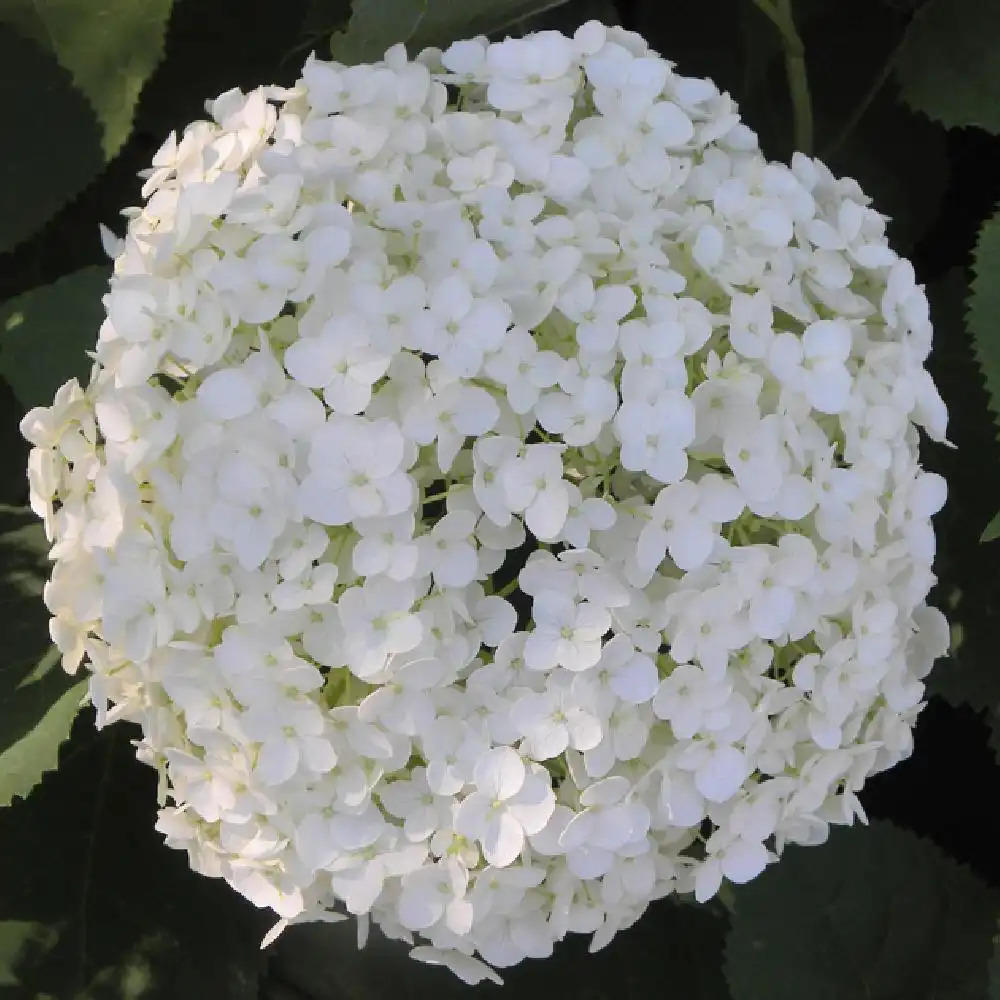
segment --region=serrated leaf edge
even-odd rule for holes
[[[992,323],[996,330],[990,330],[990,318],[979,314],[979,308],[983,302],[982,296],[989,291],[986,286],[990,282],[1000,290],[1000,205],[996,205],[993,213],[984,221],[979,230],[972,258],[971,269],[973,276],[965,306],[965,323],[971,342],[973,356],[979,369],[987,392],[998,441],[1000,441],[1000,308]],[[996,274],[983,273],[981,256],[986,238],[995,238],[998,265]],[[997,299],[1000,306],[1000,291],[996,291]],[[991,352],[995,348],[995,357],[991,358]],[[989,339],[993,340],[995,347],[990,345]],[[993,372],[991,376],[991,361]]]

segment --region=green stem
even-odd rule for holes
[[[785,63],[793,111],[795,149],[811,156],[813,145],[813,122],[811,100],[806,67],[804,45],[795,25],[792,8],[792,0],[753,0],[754,4],[771,20],[780,33],[785,53]]]
[[[519,582],[517,577],[515,577],[505,585],[500,591],[496,592],[495,596],[501,597],[505,597],[514,591],[517,587]]]

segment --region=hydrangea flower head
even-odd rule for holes
[[[636,35],[590,22],[571,38],[551,31],[491,45],[481,37],[409,58],[398,46],[376,64],[350,67],[309,58],[295,88],[228,92],[156,155],[115,264],[89,386],[67,383],[50,407],[28,413],[31,499],[52,541],[53,575],[44,593],[66,669],[86,663],[100,725],[121,717],[141,724],[140,759],[159,770],[165,791],[158,827],[192,864],[288,922],[351,915],[413,945],[413,955],[475,982],[530,957],[545,957],[568,932],[589,933],[596,949],[638,919],[652,900],[675,892],[710,899],[723,882],[752,880],[789,843],[814,844],[863,813],[857,795],[867,777],[908,755],[926,673],[948,643],[944,617],[926,604],[944,481],[919,466],[919,430],[944,441],[946,410],[923,365],[932,344],[926,297],[859,187],[801,154],[788,166],[767,162],[730,99],[708,81],[682,77]]]

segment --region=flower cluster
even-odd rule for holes
[[[596,949],[673,891],[710,899],[723,882],[754,879],[787,843],[814,844],[863,813],[856,794],[867,777],[908,755],[926,673],[948,643],[944,616],[926,605],[935,545],[930,519],[945,500],[944,482],[918,464],[918,430],[944,441],[946,410],[923,364],[932,344],[926,297],[858,186],[801,154],[787,166],[767,162],[730,98],[706,80],[680,77],[635,34],[589,22],[571,38],[551,31],[493,45],[479,37],[409,59],[399,46],[377,64],[350,67],[309,58],[295,88],[229,92],[157,153],[116,261],[88,387],[72,382],[25,419],[33,509],[45,520],[55,566],[45,596],[66,669],[86,661],[100,725],[122,717],[142,724],[139,757],[161,772],[160,832],[200,870],[289,921],[357,915],[362,938],[370,921],[472,983],[529,957],[545,957],[568,932],[589,933]]]

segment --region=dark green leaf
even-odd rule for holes
[[[646,1000],[665,994],[689,1000],[730,1000],[721,967],[726,928],[725,918],[705,907],[680,906],[674,899],[654,903],[636,925],[620,934],[604,949],[592,955],[587,952],[588,938],[574,934],[556,947],[553,957],[542,960],[527,960],[512,968],[499,970],[505,981],[503,995],[526,1000],[551,1000],[564,997],[574,1000]],[[443,1000],[497,996],[497,986],[487,982],[471,988],[446,971],[421,964],[407,957],[408,948],[375,932],[364,949],[358,950],[354,920],[345,923],[299,925],[289,928],[277,941],[269,979],[261,1000],[278,1000],[290,994],[315,1000]]]
[[[110,267],[92,266],[73,273],[50,285],[33,289],[0,306],[0,371],[25,408],[50,403],[56,390],[66,381],[75,376],[85,385],[92,363],[84,352],[94,348],[104,313],[102,298],[107,291]]]
[[[980,231],[973,259],[974,278],[968,303],[967,324],[973,343],[973,349],[982,372],[989,395],[994,422],[1000,424],[1000,211],[984,223]]]
[[[134,111],[143,86],[163,56],[164,38],[174,0],[9,0],[0,17],[49,50],[72,77],[95,111],[103,129],[103,150],[109,160],[117,153],[131,131]]]
[[[989,991],[987,1000],[1000,1000],[1000,927],[994,939],[994,949],[990,960],[989,969]]]
[[[500,35],[525,20],[537,17],[561,7],[568,0],[472,0],[466,3],[457,4],[451,0],[428,0],[426,13],[412,39],[409,48],[414,52],[428,46],[445,47],[456,39],[484,35]]]
[[[885,822],[873,822],[870,827],[834,828],[828,843],[820,847],[790,848],[780,862],[735,893],[735,910],[727,948],[726,971],[734,1000],[977,1000],[984,995],[998,900],[970,871],[947,857],[932,843]]]
[[[310,0],[304,16],[301,27],[304,33],[311,38],[318,38],[321,33],[328,35],[345,25],[350,17],[351,7],[350,0]]]
[[[405,42],[411,54],[429,46],[446,46],[455,39],[500,32],[561,6],[568,0],[473,0],[460,4],[447,0],[355,0],[349,22],[344,30],[333,35],[330,45],[333,58],[346,63],[356,63],[379,60],[390,45]]]
[[[507,35],[518,37],[531,32],[545,30],[556,30],[570,36],[583,24],[591,20],[597,20],[606,25],[621,25],[621,19],[614,3],[610,0],[567,0],[557,4],[491,29],[486,32],[495,39],[501,39]]]
[[[990,521],[982,533],[980,541],[984,543],[992,541],[1000,537],[1000,512],[997,512]]]
[[[344,31],[336,33],[331,37],[330,50],[334,59],[349,64],[377,61],[392,44],[409,41],[427,12],[428,0],[355,0],[350,18]]]
[[[995,133],[1000,132],[1000,50],[996,44],[1000,34],[1000,0],[929,0],[915,15],[907,31],[905,42],[896,61],[896,74],[906,103],[948,127],[979,126]]]
[[[119,723],[95,735],[90,710],[79,717],[71,742],[65,746],[58,771],[47,776],[29,799],[0,812],[0,855],[6,862],[0,898],[0,960],[0,1000],[42,997],[74,1000],[257,1000],[261,967],[260,940],[272,920],[240,898],[224,882],[192,874],[183,853],[166,848],[155,829],[156,772],[137,762],[131,741],[139,733]]]
[[[0,614],[5,626],[4,654],[0,662],[0,806],[8,806],[15,796],[25,797],[48,770],[56,768],[59,746],[67,737],[86,690],[86,681],[72,678],[62,670],[59,657],[50,646],[47,625],[49,615],[41,599],[42,586],[48,574],[47,543],[42,526],[30,509],[0,507]]]
[[[899,104],[892,85],[884,85],[885,69],[899,42],[902,31],[899,14],[865,0],[843,0],[812,19],[804,26],[818,150],[835,174],[856,178],[876,210],[890,217],[888,232],[893,247],[904,256],[911,253],[923,234],[937,220],[948,181],[949,164],[944,130]]]
[[[27,797],[45,773],[57,768],[59,747],[69,737],[72,726],[87,692],[87,680],[78,680],[54,702],[25,735],[0,753],[0,806],[9,806],[14,799]],[[57,662],[48,667],[45,676],[51,671],[61,670]],[[30,683],[39,684],[41,678]]]
[[[116,154],[131,131],[134,112],[141,90],[163,56],[165,35],[173,0],[33,0],[33,5],[44,22],[59,62],[72,73],[74,80],[94,108],[103,127],[103,150],[108,159]]]
[[[987,721],[989,725],[990,734],[988,740],[988,744],[992,750],[997,761],[1000,765],[1000,711],[995,711],[987,716]]]
[[[0,160],[0,252],[7,252],[42,226],[55,212],[75,196],[104,168],[104,158],[101,146],[101,130],[91,106],[53,55],[0,21],[0,104],[4,109],[5,142]]]
[[[1000,592],[1000,572],[995,545],[980,544],[981,529],[993,513],[1000,498],[1000,476],[990,453],[995,447],[995,425],[988,418],[988,397],[970,345],[967,310],[970,271],[958,266],[927,286],[936,341],[930,359],[931,370],[951,410],[952,424],[948,432],[960,445],[959,449],[939,448],[933,467],[949,481],[949,502],[934,520],[938,543],[935,570],[941,581],[932,603],[942,608],[952,626],[952,646],[948,657],[936,664],[927,679],[928,694],[938,695],[955,707],[966,704],[978,711],[1000,708],[1000,665],[996,656],[997,612],[995,595]]]

